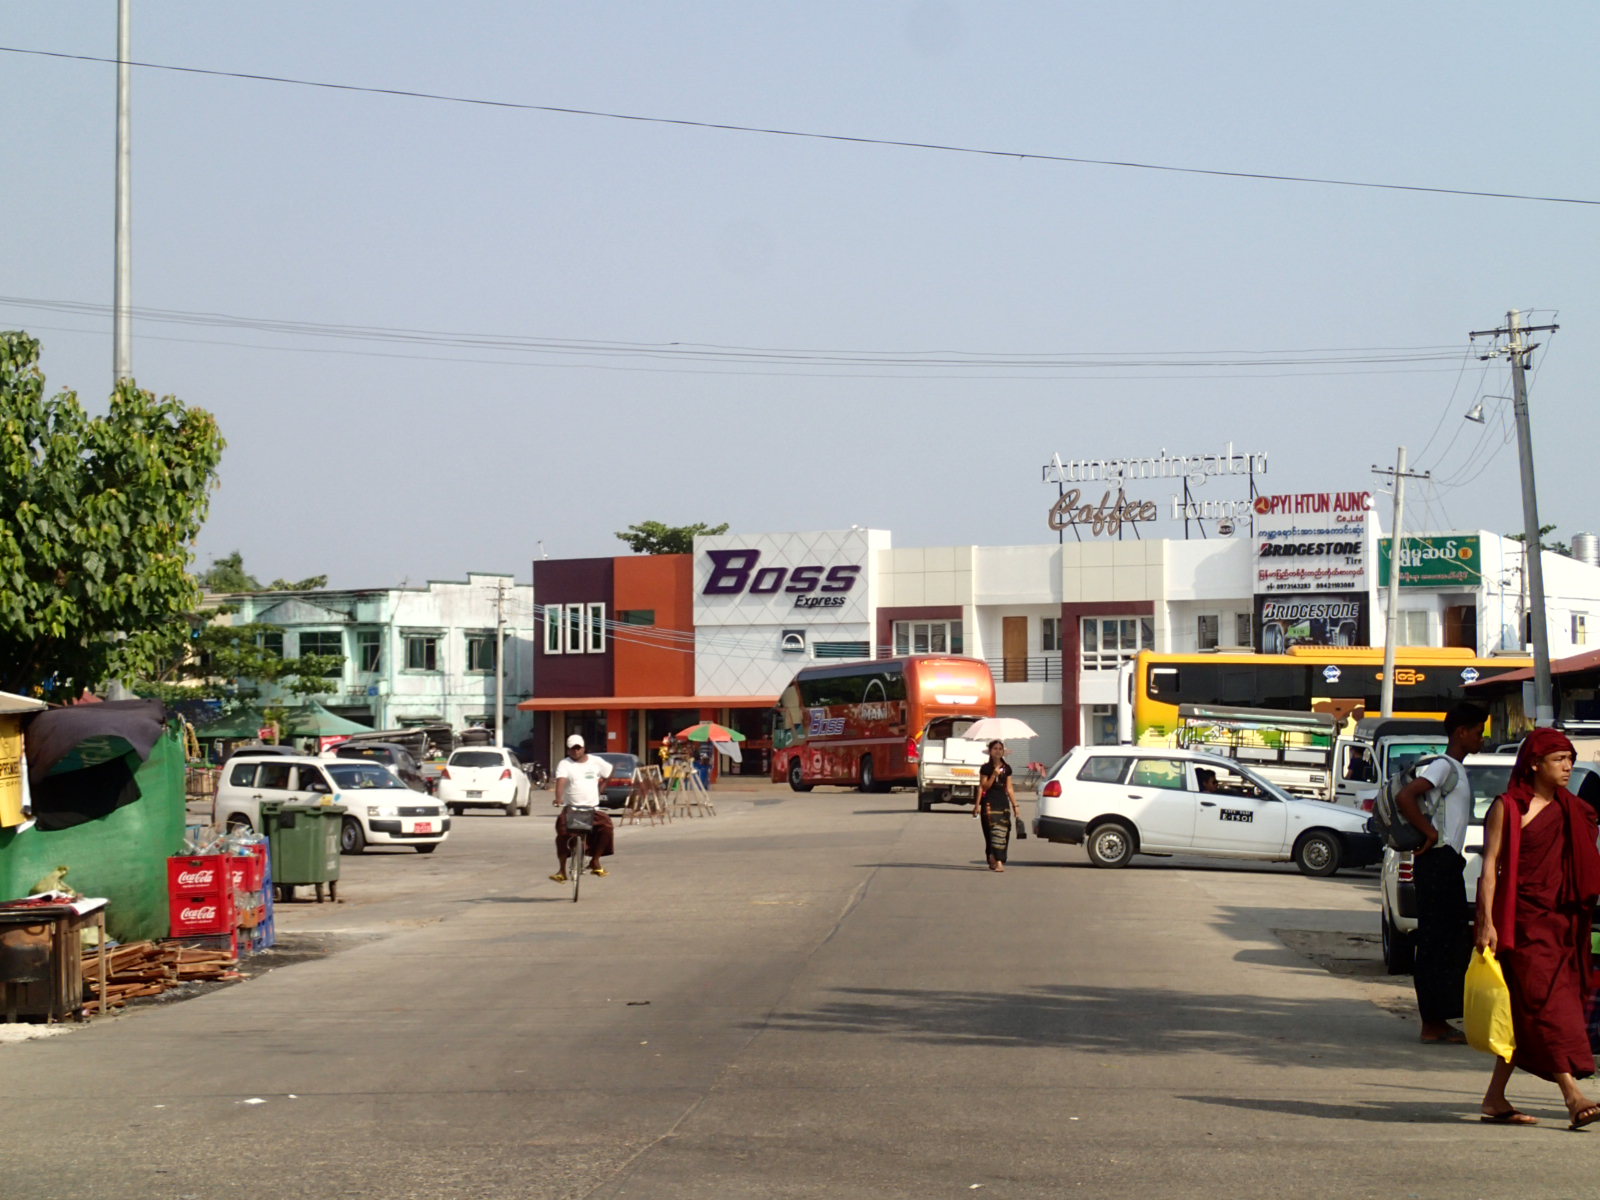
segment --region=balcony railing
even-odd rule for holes
[[[1032,656],[1004,656],[986,659],[996,683],[1018,683],[1061,682],[1063,677],[1061,657],[1059,653]]]

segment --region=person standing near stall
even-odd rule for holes
[[[983,831],[987,863],[991,871],[1004,872],[1011,832],[1013,817],[1020,820],[1012,782],[1013,770],[1004,758],[1004,743],[996,739],[987,744],[989,758],[980,771],[979,796],[972,813],[979,817]]]
[[[1507,789],[1486,814],[1483,870],[1478,889],[1475,941],[1478,948],[1492,951],[1504,973],[1510,994],[1515,1047],[1510,1063],[1497,1057],[1481,1106],[1482,1121],[1499,1124],[1532,1125],[1538,1120],[1513,1108],[1504,1090],[1514,1069],[1520,1068],[1559,1086],[1573,1130],[1600,1120],[1600,1109],[1576,1083],[1596,1071],[1585,1018],[1594,983],[1590,941],[1593,907],[1600,890],[1600,854],[1595,811],[1568,790],[1575,759],[1573,744],[1558,730],[1536,727],[1522,743]]]

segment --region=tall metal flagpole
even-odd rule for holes
[[[130,64],[131,50],[129,0],[118,0],[118,38],[115,213],[115,248],[113,358],[114,384],[131,378],[131,191],[129,137]]]

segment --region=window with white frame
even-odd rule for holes
[[[1061,636],[1061,617],[1043,617],[1041,621],[1041,650],[1046,653],[1053,652],[1058,652],[1062,649]]]
[[[895,621],[894,626],[894,643],[896,655],[940,653],[964,654],[962,621],[958,620],[948,621]]]
[[[439,671],[438,652],[439,635],[435,632],[408,632],[404,635],[405,653],[405,668],[409,671]]]
[[[1154,648],[1154,622],[1152,617],[1084,617],[1081,624],[1082,636],[1081,666],[1084,671],[1103,670],[1115,670],[1124,662],[1130,660],[1140,650]]]
[[[360,629],[355,632],[358,671],[365,673],[375,673],[381,671],[382,657],[382,635],[380,630],[372,629]]]
[[[607,641],[606,605],[602,602],[591,602],[544,606],[544,652],[550,655],[567,654],[605,653]]]
[[[1574,613],[1571,617],[1571,640],[1573,644],[1581,645],[1586,643],[1586,615]]]
[[[1235,613],[1236,636],[1235,645],[1243,647],[1253,645],[1252,613],[1247,612]]]
[[[470,632],[465,635],[466,649],[466,671],[476,673],[484,673],[493,672],[495,665],[495,633],[486,631]]]
[[[1425,610],[1400,611],[1397,615],[1398,637],[1396,644],[1412,646],[1426,646],[1430,644],[1430,613]]]
[[[1220,640],[1220,616],[1216,614],[1202,614],[1197,616],[1197,650],[1209,650],[1216,649]]]

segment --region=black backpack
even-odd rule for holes
[[[1422,804],[1423,811],[1432,819],[1446,795],[1454,789],[1459,781],[1461,765],[1447,755],[1433,755],[1419,758],[1402,771],[1391,776],[1379,790],[1375,798],[1368,828],[1383,839],[1386,846],[1399,852],[1414,852],[1423,845],[1426,836],[1398,811],[1397,798],[1402,790],[1417,779],[1423,768],[1442,758],[1451,764],[1452,774],[1444,785],[1435,785]]]

